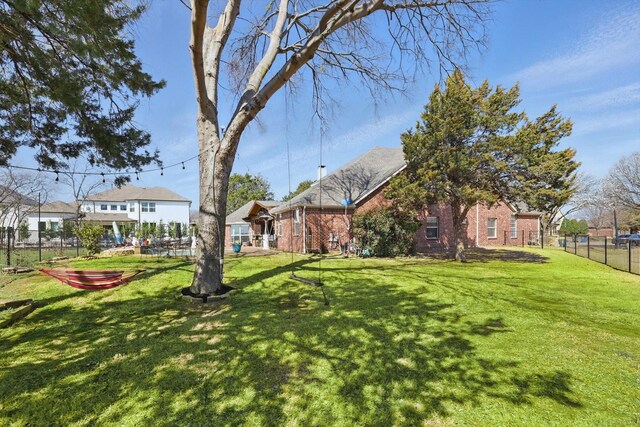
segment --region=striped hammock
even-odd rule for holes
[[[53,269],[40,269],[39,271],[50,276],[55,278],[61,282],[68,285],[79,289],[92,290],[100,290],[114,288],[128,282],[146,270],[75,270]]]

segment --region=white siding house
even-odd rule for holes
[[[127,185],[120,188],[115,188],[92,196],[83,202],[81,208],[82,212],[95,214],[96,219],[101,214],[107,214],[125,217],[130,221],[138,224],[147,223],[158,223],[162,221],[164,224],[173,223],[188,224],[191,201],[163,187],[144,188],[131,185]]]
[[[88,197],[85,201],[68,203],[60,201],[49,203],[41,206],[39,216],[37,206],[32,210],[27,220],[29,230],[46,230],[57,231],[62,228],[63,221],[76,218],[76,205],[81,202],[80,211],[84,220],[99,223],[110,229],[113,222],[120,224],[135,224],[140,225],[144,223],[157,224],[161,222],[165,224],[177,223],[188,225],[191,201],[165,188],[159,187],[147,188],[128,185],[120,188],[114,188]]]

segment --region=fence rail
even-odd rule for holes
[[[6,228],[3,227],[0,231],[0,268],[13,267],[35,267],[39,262],[48,261],[54,258],[63,256],[72,257],[82,256],[86,254],[86,251],[77,237],[69,232],[47,230],[43,231],[33,230]]]
[[[585,235],[565,235],[562,244],[564,251],[602,263],[616,269],[625,271],[636,274],[640,274],[640,246],[634,242],[625,240],[605,237],[596,237]]]

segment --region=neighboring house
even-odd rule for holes
[[[31,212],[28,219],[30,230],[37,230],[39,220],[41,230],[47,230],[56,231],[60,229],[64,220],[72,220],[76,218],[78,204],[80,204],[80,212],[82,220],[100,224],[108,228],[112,226],[113,221],[119,224],[138,224],[147,223],[156,224],[162,221],[165,224],[189,224],[189,213],[191,201],[165,188],[159,187],[146,188],[127,185],[120,188],[114,188],[91,196],[83,201],[69,203],[58,201],[41,206],[39,217],[37,206]]]
[[[593,237],[606,237],[613,238],[615,233],[613,227],[600,227],[600,228],[592,226],[589,226],[589,230],[588,234]],[[623,233],[618,233],[621,234]]]
[[[402,148],[384,148],[376,147],[331,174],[316,182],[308,189],[289,201],[281,203],[265,212],[266,206],[260,202],[251,202],[227,217],[227,246],[234,240],[229,236],[231,227],[264,223],[266,228],[261,228],[258,232],[266,232],[271,240],[275,241],[274,247],[285,251],[310,252],[337,250],[351,240],[351,219],[353,214],[389,204],[383,193],[391,178],[403,170],[405,166]],[[537,243],[540,232],[540,213],[530,211],[519,204],[499,203],[490,208],[482,204],[473,207],[469,212],[465,221],[466,231],[464,239],[467,246],[492,246]],[[415,237],[414,244],[416,250],[445,249],[455,246],[450,206],[442,204],[425,206],[419,216],[422,224]]]
[[[53,232],[57,232],[61,230],[63,225],[63,221],[76,219],[76,202],[69,203],[58,201],[53,202],[42,205],[38,211],[37,207],[31,212],[28,218],[28,229],[32,231],[37,231],[39,227],[41,231],[49,230]],[[40,219],[40,226],[38,226],[38,222]],[[34,235],[32,234],[31,238],[33,239]]]
[[[19,225],[33,209],[37,209],[38,202],[30,197],[27,197],[5,186],[0,185],[0,227],[10,227],[17,228]]]
[[[274,243],[274,226],[273,217],[269,214],[269,210],[279,205],[282,202],[272,201],[250,201],[226,217],[225,246],[230,246],[235,242],[250,243],[257,246],[263,246],[263,237],[266,236],[266,247],[268,247],[270,241]]]
[[[84,213],[86,220],[110,223],[114,221],[132,222],[137,224],[148,223],[158,223],[162,221],[165,224],[173,223],[188,224],[191,201],[166,188],[160,187],[147,188],[130,185],[126,185],[119,188],[115,188],[87,197],[81,204],[80,211]]]

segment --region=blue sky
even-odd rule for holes
[[[470,58],[467,77],[476,85],[487,79],[494,85],[510,86],[520,81],[523,109],[532,117],[540,115],[555,103],[562,114],[571,118],[574,123],[574,134],[563,141],[562,146],[574,146],[583,171],[601,178],[620,157],[640,149],[640,19],[640,1],[553,1],[513,0],[495,4],[493,18],[488,27],[489,40],[486,49]],[[291,147],[291,179],[293,188],[303,179],[315,179],[319,156],[320,137],[323,137],[323,161],[331,171],[374,146],[400,146],[399,135],[414,125],[438,76],[420,76],[407,96],[391,96],[376,106],[360,87],[343,86],[338,96],[328,133],[321,136],[317,121],[313,121],[306,88],[301,89],[300,101],[293,100],[286,109],[283,96],[275,97],[260,115],[260,122],[251,125],[240,144],[234,172],[260,174],[269,180],[277,198],[288,193],[286,150],[287,139]],[[154,146],[159,148],[165,165],[188,158],[197,153],[195,122],[196,111],[193,79],[188,49],[189,31],[189,11],[176,0],[152,0],[149,12],[135,28],[138,53],[149,73],[167,81],[167,87],[151,99],[141,101],[137,119],[139,125],[151,133]],[[133,184],[147,186],[166,186],[198,203],[197,163],[192,160],[184,171],[180,168],[165,171],[162,177],[157,173],[143,175],[140,181],[133,180]],[[30,162],[27,156],[19,156],[21,164]]]

